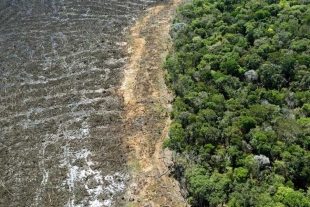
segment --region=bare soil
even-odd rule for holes
[[[127,201],[127,206],[147,206],[151,207],[160,206],[188,206],[184,198],[185,192],[181,190],[177,181],[169,174],[173,167],[173,163],[171,160],[171,152],[162,148],[163,141],[168,135],[168,128],[170,124],[170,120],[168,113],[173,96],[166,87],[164,78],[165,72],[161,66],[168,52],[172,46],[169,31],[174,12],[181,0],[173,0],[170,3],[156,6],[147,10],[146,15],[137,22],[130,30],[130,37],[131,41],[128,47],[128,52],[131,53],[129,63],[124,72],[124,78],[119,93],[123,96],[125,107],[125,114],[123,115],[125,132],[124,142],[129,151],[127,165],[129,166],[131,174],[131,181],[123,199]]]
[[[123,126],[122,115],[124,111],[123,99],[117,92],[122,80],[128,54],[125,49],[130,26],[149,8],[164,3],[160,0],[51,0],[47,1],[37,0],[0,0],[0,7],[0,199],[0,206],[10,207],[21,206],[57,206],[78,207],[86,206],[97,207],[124,206],[125,201],[121,199],[130,177],[128,173],[127,160],[124,154],[128,149],[123,145],[122,138],[125,133]]]
[[[169,124],[168,110],[172,97],[164,84],[164,72],[160,66],[172,45],[168,33],[173,12],[180,1],[176,0],[171,3],[166,0],[94,0],[90,1],[78,0],[22,0],[18,1],[0,0],[0,7],[0,205],[5,207],[26,206],[106,207],[117,206],[186,206],[178,183],[168,175],[173,166],[170,160],[171,152],[162,150],[162,141],[166,138]],[[142,15],[143,17],[130,30],[129,28]]]

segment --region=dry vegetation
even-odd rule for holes
[[[147,10],[147,14],[143,18],[139,20],[135,26],[131,28],[131,41],[129,51],[131,54],[130,63],[125,70],[125,77],[120,92],[124,96],[125,110],[125,126],[128,136],[124,141],[129,149],[128,158],[128,166],[130,167],[132,176],[131,183],[124,198],[129,206],[187,206],[186,202],[183,197],[185,193],[180,188],[178,184],[168,173],[174,168],[171,159],[171,152],[162,150],[162,142],[167,136],[170,120],[168,114],[169,107],[173,97],[167,89],[164,80],[164,72],[160,65],[164,60],[171,46],[171,41],[168,33],[170,26],[172,15],[180,1],[176,0],[166,4],[157,6]]]

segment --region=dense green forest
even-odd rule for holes
[[[181,5],[171,30],[171,35],[174,42],[174,50],[167,58],[165,67],[168,71],[167,82],[176,95],[171,114],[172,120],[168,138],[163,145],[179,153],[175,158],[175,175],[187,189],[189,193],[189,202],[194,206],[220,206],[227,205],[233,207],[242,206],[279,207],[283,206],[296,207],[310,207],[310,130],[310,0],[194,0]]]

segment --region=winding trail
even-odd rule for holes
[[[130,31],[130,36],[131,42],[128,48],[130,55],[129,65],[124,72],[124,80],[119,92],[123,96],[125,105],[124,123],[125,133],[124,143],[129,150],[127,163],[130,168],[132,178],[124,199],[128,200],[128,206],[176,206],[180,207],[188,205],[182,195],[184,193],[180,188],[178,182],[169,176],[170,169],[174,166],[171,160],[171,152],[162,149],[162,142],[167,137],[170,120],[168,113],[173,96],[166,87],[164,78],[165,72],[162,68],[161,65],[172,46],[169,31],[173,14],[181,0],[172,0],[171,2],[151,8],[146,11],[146,15],[133,26]]]

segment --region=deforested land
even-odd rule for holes
[[[176,5],[173,1],[135,0],[128,1],[110,0],[79,1],[68,0],[52,1],[26,0],[1,0],[0,5],[0,164],[0,206],[122,206],[131,205],[138,206],[143,202],[150,205],[173,203],[174,198],[182,199],[179,191],[172,195],[170,188],[178,189],[175,184],[168,186],[161,182],[153,189],[151,180],[149,185],[134,180],[141,172],[146,179],[160,180],[169,174],[166,167],[145,170],[143,164],[135,160],[135,150],[129,142],[136,132],[150,135],[144,138],[149,163],[156,154],[157,164],[162,158],[159,153],[162,148],[158,145],[164,137],[161,133],[165,132],[167,120],[166,99],[157,100],[136,98],[130,85],[121,85],[127,74],[123,72],[132,64],[132,50],[136,49],[131,28],[145,15],[147,20],[141,25],[149,27],[141,32],[148,35],[157,30],[165,23],[166,39],[163,43],[168,45],[170,16]],[[133,104],[150,104],[151,118],[138,114],[132,116],[128,107],[136,108]],[[159,66],[164,57],[157,52],[147,67],[156,67],[156,74],[163,70]],[[142,192],[128,192],[125,196],[129,185],[150,186]],[[149,86],[151,79],[147,77],[143,83],[141,78],[147,74],[140,70],[138,80],[142,87]],[[135,101],[130,104],[124,102],[128,86]],[[166,190],[165,199],[160,199],[159,193],[154,193],[156,188]],[[158,86],[165,86],[162,77],[158,76]],[[148,120],[151,124],[157,122],[159,126],[145,127]],[[148,89],[144,88],[138,91],[147,96]],[[140,52],[156,50],[156,44],[148,49]],[[151,44],[153,40],[147,39],[147,44]],[[156,17],[163,14],[163,18]]]

